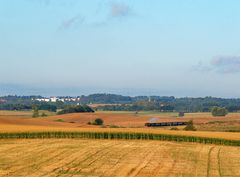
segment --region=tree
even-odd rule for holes
[[[211,113],[212,111],[212,115],[216,117],[217,116],[226,116],[228,113],[227,109],[223,107],[215,107],[217,106],[213,107]]]
[[[39,111],[37,106],[33,106],[33,113],[32,117],[34,118],[39,117]]]
[[[76,105],[78,106],[73,105],[69,105],[67,106],[56,114],[60,114],[58,115],[62,114],[73,113],[90,112],[94,112],[94,110],[88,106],[86,105],[81,106],[83,105]]]
[[[103,125],[103,121],[104,122],[102,119],[98,118],[97,119],[96,118],[94,122],[95,124],[96,125]]]
[[[193,122],[191,119],[187,124],[187,125],[184,129],[184,130],[189,131],[196,131],[197,130],[193,124]]]

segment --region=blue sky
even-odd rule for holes
[[[1,94],[15,93],[20,94],[52,94],[73,95],[78,95],[96,92],[112,92],[121,94],[140,95],[149,95],[200,96],[240,97],[240,84],[239,80],[240,72],[240,10],[240,1],[236,0],[153,0],[149,1],[145,0],[46,0],[0,0],[0,78]]]

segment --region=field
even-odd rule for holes
[[[48,117],[31,118],[32,112],[4,111],[0,111],[0,148],[0,176],[98,176],[107,177],[118,176],[122,177],[127,176],[185,176],[189,177],[194,176],[204,176],[211,177],[218,176],[222,177],[227,176],[240,176],[240,149],[239,145],[240,141],[240,134],[239,130],[240,114],[236,113],[220,118],[212,117],[210,113],[201,113],[187,114],[183,117],[179,118],[176,113],[142,112],[110,112],[80,113],[61,115],[56,115],[47,111]],[[152,118],[157,118],[158,121],[187,121],[192,120],[199,131],[183,131],[181,126],[178,130],[169,130],[169,128],[148,128],[144,127],[144,123],[148,122]],[[104,126],[96,126],[86,124],[96,118],[100,118],[104,120]],[[236,146],[225,146],[232,145],[232,141],[237,142]],[[23,139],[31,136],[37,139]],[[235,132],[225,132],[233,129]],[[113,125],[119,128],[110,128]],[[108,135],[106,138],[97,138]],[[115,135],[118,138],[110,138]],[[9,135],[11,139],[5,137]],[[216,144],[226,144],[222,146]],[[221,143],[217,140],[220,139]]]
[[[0,140],[0,175],[3,176],[107,176],[118,176],[122,177],[127,176],[189,176],[187,177],[196,176],[210,177],[219,176],[240,176],[240,147],[221,146],[184,143],[178,143],[155,141],[97,140],[47,139],[45,140]]]
[[[225,122],[221,124],[225,127],[225,129],[229,128],[230,123],[234,122],[234,128],[239,130],[240,113],[230,114],[224,118],[217,118],[213,117],[208,113],[200,113],[188,114],[182,118],[176,117],[176,113],[143,112],[139,112],[137,115],[135,112],[107,112],[85,113],[80,113],[61,115],[53,115],[48,117],[40,118],[31,118],[32,112],[4,111],[0,111],[0,132],[31,132],[54,131],[78,131],[111,132],[120,132],[149,133],[162,134],[179,135],[190,136],[205,137],[226,139],[233,140],[240,140],[240,133],[232,132],[218,132],[219,126],[216,122]],[[166,128],[148,128],[144,127],[144,123],[149,121],[153,117],[159,118],[159,121],[176,121],[180,119],[182,121],[187,121],[192,119],[199,130],[204,129],[204,126],[210,125],[214,131],[209,131],[209,128],[205,129],[208,131],[199,131],[193,132],[178,130],[179,131],[169,130]],[[96,118],[102,118],[105,125],[116,125],[121,128],[104,128],[97,126],[92,125],[88,125],[87,122],[94,120]],[[183,127],[177,127],[180,129]]]
[[[224,117],[212,117],[210,113],[189,113],[182,117],[177,117],[177,113],[144,112],[107,112],[85,113],[80,113],[61,115],[55,115],[54,113],[46,112],[50,117],[31,118],[32,112],[6,111],[0,111],[0,130],[4,131],[4,127],[13,127],[26,126],[30,129],[34,127],[46,127],[43,129],[54,128],[65,128],[95,128],[97,127],[87,123],[99,118],[103,119],[105,127],[135,128],[144,128],[145,130],[144,124],[153,118],[160,122],[175,121],[187,121],[192,120],[199,131],[207,131],[226,132],[231,131],[236,132],[240,132],[240,113],[231,113]],[[156,128],[160,130],[165,129],[171,129],[171,127]],[[179,126],[178,129],[184,128],[186,126]]]

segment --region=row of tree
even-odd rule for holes
[[[79,105],[75,106],[69,105],[65,107],[65,108],[58,112],[56,113],[60,115],[60,114],[75,113],[91,112],[94,112],[94,110],[90,107],[86,105]]]
[[[236,112],[240,111],[240,103],[234,103],[230,104],[224,103],[214,103],[210,104],[192,101],[188,101],[184,100],[186,101],[176,102],[168,102],[148,101],[139,101],[131,104],[111,105],[100,106],[96,109],[106,111],[151,111],[156,110],[154,111],[169,112],[211,112],[214,107],[223,107],[229,112]]]
[[[235,112],[240,111],[240,99],[227,99],[210,97],[198,98],[191,98],[187,97],[183,98],[168,97],[158,96],[138,96],[134,97],[126,96],[111,94],[94,94],[86,96],[81,96],[80,99],[79,104],[99,103],[114,104],[114,105],[103,106],[98,108],[100,110],[121,111],[125,111],[156,110],[166,112],[170,112],[174,111],[181,112],[210,112],[213,107],[224,107],[230,112]],[[41,102],[34,100],[37,98],[41,98],[41,96],[6,96],[4,97],[0,97],[0,99],[5,101],[0,102],[0,110],[27,110],[32,109],[33,105],[38,105],[39,109],[51,111],[55,111],[58,109],[63,109],[67,105],[76,105],[76,102],[64,102],[58,101],[54,103],[52,102]]]

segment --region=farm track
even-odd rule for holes
[[[217,156],[218,162],[218,166],[219,176],[222,177],[221,168],[221,161],[220,156],[221,148],[219,148]]]
[[[212,151],[214,148],[215,147],[211,147],[209,150],[208,155],[208,159],[207,172],[207,177],[210,177],[210,173],[211,163],[211,155]]]
[[[221,177],[223,176],[221,166],[221,158],[220,160],[221,147],[218,147],[214,146],[209,149],[208,158],[208,164],[207,173],[207,177],[212,177],[216,176],[217,177]]]
[[[38,140],[0,140],[0,176],[32,176],[36,177],[45,176],[64,176],[68,177],[72,176],[121,177],[129,176],[134,177],[183,176],[191,177],[196,176],[204,177],[207,175],[212,177],[217,176],[223,177],[230,176],[236,177],[240,175],[239,167],[240,165],[240,148],[227,146],[205,145],[189,143],[183,143],[151,141],[101,140],[86,140],[64,139],[54,139]],[[13,147],[13,143],[15,145],[14,149],[7,153],[6,152],[7,147]]]

